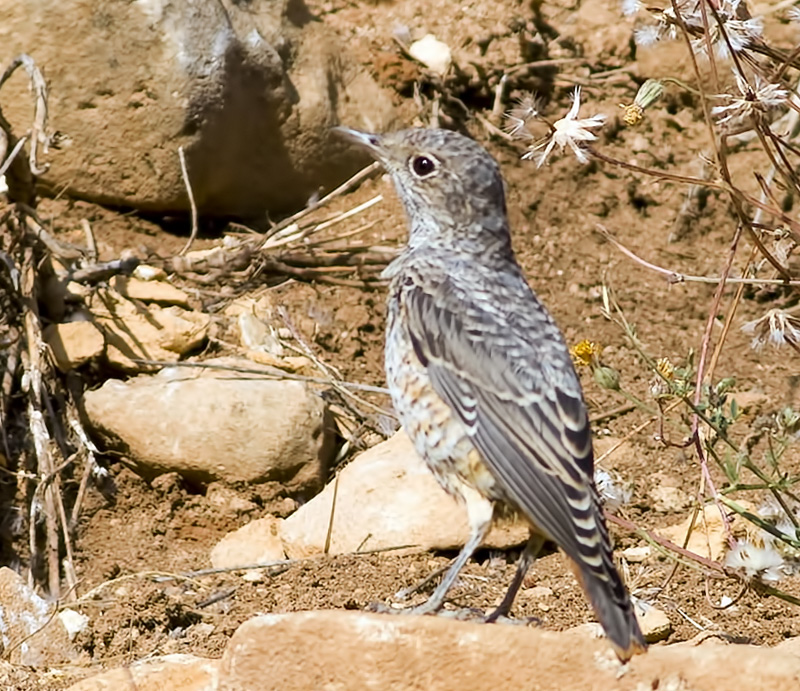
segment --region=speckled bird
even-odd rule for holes
[[[412,611],[428,614],[439,610],[463,566],[484,539],[499,507],[510,508],[526,518],[532,531],[505,599],[488,622],[509,611],[527,570],[546,538],[562,548],[621,661],[646,648],[628,594],[614,564],[611,545],[593,478],[593,454],[590,426],[580,383],[561,332],[527,282],[512,250],[502,176],[497,162],[478,144],[465,136],[446,130],[412,129],[378,136],[338,127],[339,134],[369,152],[390,174],[406,213],[410,230],[407,246],[384,272],[390,280],[385,355],[387,381],[401,424],[443,489],[466,504],[471,532],[468,541],[428,601]]]

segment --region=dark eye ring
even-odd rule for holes
[[[414,157],[411,163],[411,168],[416,175],[420,177],[426,177],[432,174],[436,169],[436,163],[431,157],[424,155],[419,155]]]

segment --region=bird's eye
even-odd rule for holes
[[[428,176],[434,173],[436,169],[436,164],[435,160],[428,156],[424,155],[417,155],[411,161],[411,166],[412,170],[418,177],[423,178]]]

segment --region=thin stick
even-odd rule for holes
[[[94,443],[89,438],[79,421],[77,417],[70,416],[69,423],[78,438],[86,451],[86,463],[75,502],[73,508],[69,523],[70,529],[74,530],[78,522],[82,505],[88,485],[89,479],[94,469],[98,467],[95,455],[99,453]]]
[[[325,205],[335,198],[347,192],[351,189],[355,187],[370,176],[380,168],[379,162],[374,162],[369,165],[358,172],[338,187],[314,203],[277,224],[264,235],[266,239],[276,234],[283,229],[297,222],[315,210]]]
[[[130,358],[134,362],[150,366],[163,367],[196,367],[256,375],[269,378],[301,381],[318,384],[332,384],[330,379],[292,374],[276,368],[260,369],[224,365],[213,363],[179,361],[175,362],[136,358]],[[344,387],[369,393],[376,393],[389,395],[388,389],[384,388],[340,380],[336,380],[338,385]],[[388,411],[382,411],[385,415]]]
[[[56,513],[55,484],[45,484],[44,480],[54,472],[54,465],[51,453],[51,440],[42,411],[42,397],[43,381],[41,353],[44,351],[34,290],[35,278],[32,248],[27,248],[25,252],[22,274],[21,291],[22,295],[27,351],[27,372],[29,381],[28,402],[28,420],[37,460],[37,472],[39,483],[31,505],[31,547],[34,552],[36,548],[36,538],[35,534],[36,516],[39,510],[36,494],[43,488],[47,553],[49,594],[58,600],[60,590],[59,543]]]
[[[665,276],[669,283],[695,282],[716,285],[723,281],[723,277],[712,277],[683,274],[651,263],[640,257],[623,245],[601,224],[597,224],[596,229],[612,244],[622,253],[637,263],[650,270]],[[757,279],[729,277],[724,279],[727,284],[760,285],[777,285],[800,286],[800,280],[768,279]]]
[[[338,493],[339,481],[340,473],[337,472],[334,479],[334,483],[332,500],[328,526],[326,532],[326,536],[323,551],[325,555],[329,555],[330,546],[332,538],[333,526],[336,506]]]
[[[186,244],[179,253],[180,257],[187,253],[197,236],[198,230],[198,214],[187,168],[183,146],[178,146],[178,153],[183,181],[186,190],[190,205],[191,215],[191,231],[190,236]]]
[[[27,135],[22,135],[18,140],[11,152],[0,167],[0,176],[3,176],[11,165],[27,140]]]
[[[604,513],[606,521],[620,526],[633,533],[638,534],[672,552],[704,566],[713,572],[723,576],[727,576],[725,570],[719,563],[683,548],[667,539],[656,534],[647,529],[638,526],[632,522],[605,511]]]
[[[278,237],[277,234],[268,236],[262,244],[261,249],[266,250],[272,250],[300,240],[364,211],[383,200],[383,196],[379,194],[367,201],[326,221],[302,230],[298,230],[290,235],[283,237]]]
[[[91,261],[96,262],[98,253],[96,242],[92,228],[89,222],[86,218],[81,218],[81,225],[86,239],[87,249],[87,256]]]

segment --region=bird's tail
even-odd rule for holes
[[[613,562],[613,553],[601,509],[598,505],[597,525],[601,539],[592,545],[584,543],[581,550],[586,552],[578,562],[570,560],[573,572],[581,585],[589,600],[597,617],[620,660],[625,662],[635,654],[646,651],[646,644],[635,615],[632,601]]]

